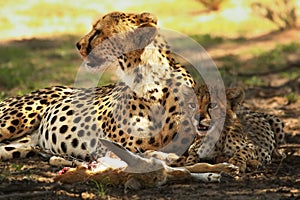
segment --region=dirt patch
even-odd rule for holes
[[[124,195],[123,189],[99,184],[94,182],[67,184],[62,184],[53,182],[52,178],[56,176],[58,171],[62,168],[49,166],[51,165],[37,157],[30,160],[25,160],[21,159],[8,162],[0,162],[0,199],[22,199],[26,198],[35,199],[89,199],[94,198],[115,199],[181,199],[185,198],[192,199],[295,199],[300,198],[300,132],[300,122],[299,115],[300,101],[288,105],[284,99],[279,97],[264,98],[253,96],[247,100],[247,104],[260,110],[271,111],[281,117],[286,125],[285,130],[286,134],[286,143],[281,147],[287,156],[284,160],[275,162],[266,168],[245,174],[235,181],[223,182],[218,184],[212,183],[182,182],[165,185],[159,188],[149,188],[139,191],[135,191]],[[257,90],[255,94],[260,94]]]
[[[46,162],[42,162],[36,158],[32,161],[19,160],[12,163],[1,163],[1,169],[21,164],[24,165],[20,171],[11,172],[2,182],[0,186],[0,199],[23,199],[27,198],[34,199],[84,199],[97,198],[101,197],[105,199],[179,199],[187,198],[190,199],[283,199],[295,199],[300,197],[300,167],[300,157],[298,148],[291,147],[288,151],[288,156],[284,161],[274,163],[266,169],[245,174],[237,180],[233,182],[226,182],[217,184],[209,183],[198,183],[194,182],[174,183],[163,186],[159,188],[149,188],[139,191],[131,192],[125,195],[123,193],[123,189],[109,186],[97,186],[92,182],[85,183],[63,184],[52,182],[52,177],[54,177],[59,169],[50,167]],[[300,138],[290,137],[289,139],[299,142]],[[1,170],[2,177],[6,171]]]

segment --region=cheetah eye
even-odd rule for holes
[[[194,109],[196,108],[196,104],[194,103],[190,103],[188,104],[189,108]]]
[[[95,30],[95,35],[97,36],[101,34],[102,34],[102,30],[98,29]]]
[[[217,103],[209,103],[208,106],[208,108],[213,109],[217,108],[218,107]]]
[[[101,34],[101,30],[99,30],[95,29],[95,31],[93,35],[89,38],[89,42],[90,42],[100,34]]]

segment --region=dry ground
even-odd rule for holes
[[[1,172],[0,199],[75,199],[88,198],[121,199],[181,199],[185,198],[192,199],[300,199],[300,147],[299,149],[300,139],[299,128],[300,120],[298,119],[300,107],[300,102],[282,107],[279,102],[278,98],[263,99],[253,98],[252,100],[261,106],[270,105],[270,102],[282,108],[276,109],[278,113],[282,113],[282,117],[286,125],[285,131],[287,132],[286,143],[282,148],[287,155],[286,159],[274,163],[266,169],[258,170],[254,172],[245,174],[236,181],[225,182],[217,184],[213,183],[205,183],[185,182],[168,184],[159,188],[150,188],[134,192],[124,195],[122,188],[116,188],[102,184],[103,188],[98,188],[94,182],[79,184],[61,184],[52,182],[52,178],[57,175],[60,168],[50,166],[39,158],[35,158],[31,160],[16,160],[12,162],[2,162],[0,165]]]
[[[60,168],[50,166],[39,158],[34,158],[30,160],[16,160],[9,162],[0,162],[0,199],[85,199],[92,198],[115,199],[218,199],[300,199],[300,102],[299,97],[297,102],[289,103],[285,97],[281,97],[288,90],[293,89],[299,95],[300,86],[298,81],[292,82],[287,84],[283,87],[276,87],[284,84],[290,80],[280,78],[275,74],[268,74],[260,77],[272,83],[270,87],[255,87],[247,90],[247,104],[256,109],[272,113],[281,117],[285,124],[286,140],[286,144],[281,147],[287,156],[284,160],[275,162],[266,169],[262,169],[251,173],[246,173],[237,180],[217,184],[213,183],[206,183],[184,182],[168,184],[159,188],[150,188],[134,192],[124,195],[122,188],[116,188],[104,185],[97,185],[93,182],[81,184],[75,183],[70,185],[56,183],[51,180],[56,175]],[[234,54],[238,47],[231,46],[231,47],[226,46],[229,54]],[[265,41],[284,39],[281,34],[276,38],[266,39]],[[214,49],[210,49],[212,56],[221,56]],[[252,44],[258,44],[262,41],[257,41]],[[299,33],[294,37],[298,38],[300,34]]]

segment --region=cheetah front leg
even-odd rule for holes
[[[244,173],[249,166],[252,169],[256,169],[266,163],[269,163],[270,159],[266,150],[265,153],[266,155],[264,159],[257,155],[263,151],[263,149],[260,149],[251,144],[248,144],[247,146],[236,151],[233,155],[228,161],[230,163],[234,165],[239,167],[240,172]]]

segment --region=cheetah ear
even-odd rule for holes
[[[144,12],[146,13],[141,13],[140,16],[140,23],[143,24],[148,24],[146,23],[150,24],[151,23],[157,25],[157,17],[154,15],[150,13]]]
[[[226,89],[226,95],[228,99],[228,100],[232,100],[237,102],[240,103],[244,100],[245,96],[245,93],[243,89],[239,87],[234,87],[236,88],[230,88]]]
[[[108,16],[113,19],[115,20],[119,20],[121,16],[125,14],[125,13],[120,12],[116,11],[117,12],[112,12],[104,16],[103,15],[103,19],[107,16]]]
[[[142,13],[140,16],[140,23],[138,27],[134,32],[133,39],[134,37],[134,44],[136,45],[137,49],[142,49],[148,45],[154,40],[157,35],[158,31],[157,26],[157,18],[153,15],[149,13]]]
[[[245,97],[245,93],[243,89],[239,87],[235,87],[237,88],[232,88],[226,89],[226,94],[228,102],[229,101],[232,108],[233,109],[234,109],[243,102]]]

